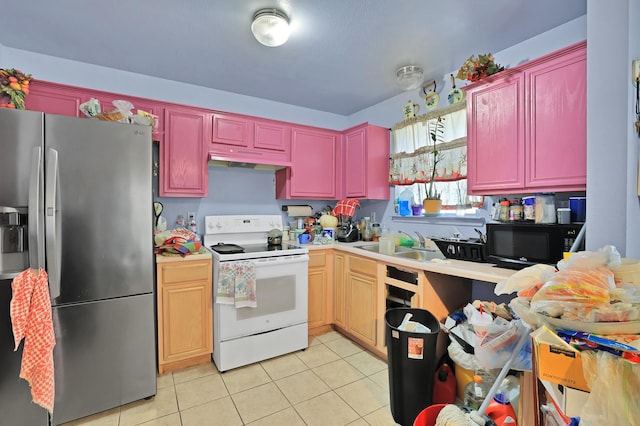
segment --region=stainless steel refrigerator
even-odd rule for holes
[[[0,402],[1,424],[37,426],[51,424],[55,425],[102,411],[156,394],[154,271],[152,231],[152,143],[150,127],[59,116],[0,108]],[[26,381],[18,378],[22,349],[15,353],[9,311],[11,295],[11,278],[29,266],[47,268],[56,343],[54,350],[55,402],[53,416],[32,402]]]

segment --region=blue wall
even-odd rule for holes
[[[640,56],[638,20],[640,16],[640,6],[632,0],[623,0],[614,3],[588,0],[587,15],[500,52],[493,52],[498,62],[506,66],[512,66],[588,38],[588,154],[587,158],[588,192],[588,217],[587,248],[593,250],[610,243],[615,244],[624,256],[640,257],[640,207],[637,192],[638,139],[633,130],[633,93],[629,78],[630,60]],[[347,117],[161,79],[9,48],[0,45],[0,66],[23,69],[45,80],[185,104],[341,130],[366,121],[388,128],[402,119],[401,107],[410,99],[421,103],[420,91],[406,92]],[[165,204],[167,220],[172,223],[178,213],[197,212],[200,233],[202,229],[202,218],[205,214],[253,212],[258,213],[279,213],[282,201],[275,200],[272,172],[209,168],[210,195],[204,199],[167,198],[160,200]],[[394,229],[417,230],[427,235],[449,235],[452,227],[412,223],[399,225],[391,221],[393,203],[365,201],[359,217],[375,212]],[[448,73],[437,82],[442,105],[450,88]],[[465,236],[474,236],[473,225],[457,227]],[[309,203],[297,201],[289,204],[311,204],[318,209],[335,201]]]

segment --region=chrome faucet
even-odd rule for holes
[[[402,234],[408,237],[413,240],[415,239],[411,236],[411,235],[404,231],[401,230],[397,231],[401,234]]]
[[[414,231],[414,233],[418,236],[419,242],[419,247],[424,248],[425,248],[425,239],[423,235],[417,231]]]

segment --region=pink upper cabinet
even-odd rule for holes
[[[88,99],[86,90],[57,84],[34,80],[30,86],[30,93],[25,99],[25,109],[38,111],[50,114],[55,114],[76,117],[81,115],[79,108],[81,103]]]
[[[160,196],[185,197],[206,197],[208,189],[208,169],[206,148],[211,132],[211,114],[206,111],[187,107],[167,106],[165,110],[165,137],[160,147]]]
[[[340,134],[335,131],[309,127],[295,126],[292,129],[291,167],[276,171],[276,197],[289,199],[293,198],[330,200],[337,199],[339,194],[339,186],[342,181],[340,163]]]
[[[528,88],[530,109],[527,124],[527,148],[526,186],[530,188],[555,188],[559,190],[585,190],[586,180],[586,49],[583,48],[558,56],[525,71]]]
[[[234,161],[287,166],[291,163],[290,153],[291,139],[291,124],[235,114],[215,112],[213,116],[213,133],[212,142],[209,149],[211,158],[215,160]]]
[[[389,130],[385,128],[366,124],[343,131],[343,173],[344,179],[343,186],[345,198],[356,198],[389,200],[389,157],[390,153]]]
[[[505,194],[550,191],[584,191],[586,187],[586,42],[581,42],[509,70],[497,74],[467,87],[468,167],[468,193],[473,194]]]
[[[478,85],[467,93],[468,193],[484,194],[496,193],[506,190],[512,192],[524,186],[524,106],[523,77],[520,73],[504,75],[488,84]]]

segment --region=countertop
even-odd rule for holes
[[[508,278],[518,271],[497,267],[492,264],[466,261],[451,259],[431,261],[421,261],[393,256],[360,249],[358,247],[366,245],[377,244],[376,242],[360,241],[359,242],[347,243],[335,242],[331,244],[291,244],[300,247],[306,247],[310,251],[326,249],[338,249],[353,254],[373,259],[394,265],[420,270],[488,282],[498,283]]]
[[[165,263],[185,261],[196,260],[205,260],[211,258],[211,253],[204,249],[199,252],[200,253],[195,254],[191,254],[184,257],[180,256],[181,255],[169,256],[162,255],[156,254],[156,263]]]

